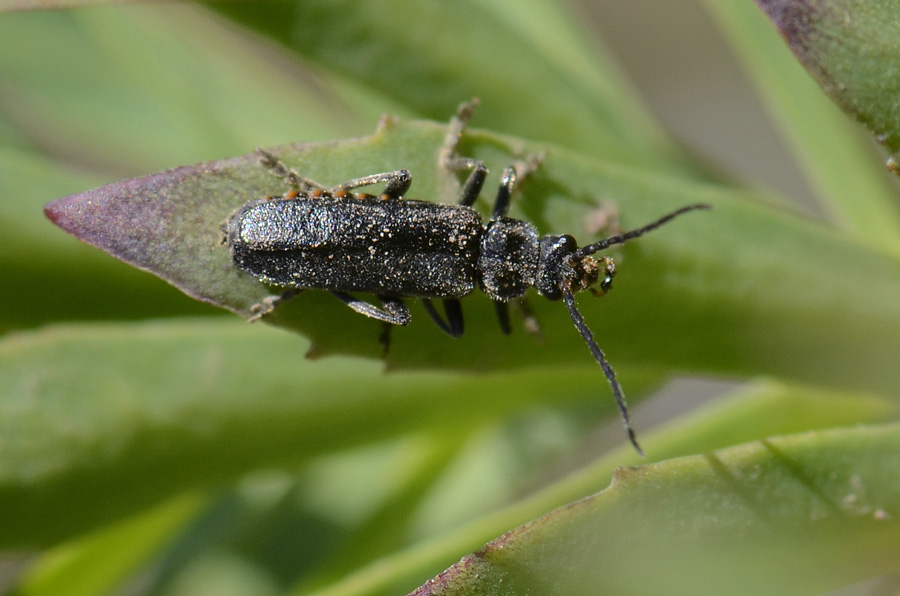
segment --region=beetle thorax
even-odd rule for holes
[[[481,289],[493,300],[506,301],[521,297],[533,285],[538,272],[540,255],[539,240],[536,228],[528,222],[506,217],[497,217],[488,222],[481,240],[481,250],[478,261]]]

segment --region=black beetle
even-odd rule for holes
[[[637,237],[690,210],[710,208],[704,204],[688,205],[640,228],[580,248],[570,235],[539,235],[531,223],[506,216],[517,176],[514,167],[505,170],[490,219],[485,226],[481,215],[471,207],[479,195],[488,172],[484,163],[456,155],[456,147],[474,104],[463,104],[453,121],[440,160],[450,170],[471,169],[457,205],[401,199],[411,185],[411,176],[405,169],[354,179],[328,190],[301,176],[261,149],[262,162],[287,180],[295,188],[282,197],[268,197],[248,203],[236,212],[227,224],[226,237],[235,266],[266,283],[290,289],[254,307],[258,319],[304,289],[327,290],[357,312],[393,325],[408,325],[411,317],[402,297],[421,298],[429,315],[442,330],[456,338],[464,332],[460,299],[478,287],[495,302],[503,333],[511,332],[507,302],[521,298],[531,286],[549,300],[563,300],[575,325],[610,382],[631,444],[641,453],[629,417],[624,395],[613,371],[576,306],[574,293],[585,290],[603,294],[610,289],[615,270],[612,258],[590,256],[606,248]],[[351,194],[349,190],[382,182],[386,183],[381,195]],[[374,293],[382,303],[381,308],[353,296],[350,292]],[[437,313],[430,299],[442,299],[446,318]]]

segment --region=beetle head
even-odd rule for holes
[[[615,265],[611,257],[605,256],[595,258],[579,249],[574,238],[568,235],[551,235],[540,238],[540,260],[535,285],[540,294],[551,300],[559,300],[564,289],[574,293],[585,290],[589,290],[596,295],[605,294],[610,288],[615,272]]]

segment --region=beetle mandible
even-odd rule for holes
[[[326,290],[357,312],[390,325],[407,325],[411,318],[402,298],[420,298],[431,318],[445,333],[457,338],[465,331],[459,299],[479,288],[494,301],[503,333],[511,332],[507,302],[521,298],[530,287],[549,300],[563,300],[573,322],[610,383],[630,442],[643,455],[632,426],[624,396],[613,370],[577,308],[574,294],[585,289],[601,295],[609,290],[615,273],[614,261],[608,256],[593,257],[597,252],[638,237],[687,212],[711,207],[705,204],[689,204],[642,227],[579,248],[572,235],[539,235],[533,224],[506,216],[517,178],[515,167],[506,168],[487,224],[473,207],[489,172],[483,162],[457,155],[457,146],[475,104],[463,103],[452,120],[440,158],[441,166],[451,171],[470,170],[456,205],[401,199],[413,181],[409,172],[403,169],[354,179],[329,189],[299,175],[266,151],[259,150],[262,163],[294,187],[282,197],[266,197],[246,204],[231,217],[225,229],[234,265],[265,283],[289,289],[255,306],[254,320],[274,310],[280,303],[307,289]],[[381,196],[350,193],[352,189],[385,182]],[[380,300],[381,308],[354,296],[351,292],[373,293]],[[430,300],[442,299],[445,315],[441,317]]]

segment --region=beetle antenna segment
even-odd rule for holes
[[[600,348],[594,339],[593,335],[576,306],[574,294],[569,289],[562,287],[562,296],[571,318],[576,328],[583,337],[595,359],[601,367],[612,388],[621,417],[630,442],[641,457],[646,456],[637,441],[636,435],[632,427],[624,395],[620,385],[615,376],[614,371]]]
[[[653,222],[640,228],[621,234],[615,235],[592,244],[587,245],[575,251],[573,258],[577,260],[586,256],[591,255],[613,245],[620,244],[640,236],[659,227],[677,217],[683,214],[694,210],[703,209],[712,209],[712,205],[700,203],[686,206],[668,214]]]

